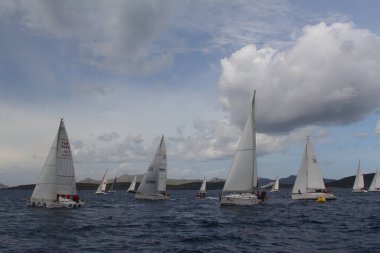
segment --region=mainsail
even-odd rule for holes
[[[359,161],[357,171],[357,172],[354,183],[353,188],[353,190],[360,190],[364,188],[364,179],[363,172],[360,167],[360,159]]]
[[[137,176],[135,176],[127,191],[130,192],[135,191],[136,184]]]
[[[255,91],[254,93],[251,110],[249,114],[242,134],[240,140],[229,174],[224,185],[223,192],[252,192],[253,188],[257,188],[257,172],[256,149],[256,136],[255,113]]]
[[[206,193],[207,192],[206,189],[206,178],[204,177],[202,184],[199,191],[201,193]]]
[[[312,192],[316,190],[321,190],[325,189],[325,186],[321,172],[311,141],[308,136],[303,157],[300,168],[298,172],[297,177],[295,183],[293,187],[292,193],[301,193]]]
[[[96,191],[96,193],[104,193],[106,189],[107,183],[106,175],[108,170],[107,168],[100,183]]]
[[[380,174],[377,169],[370,186],[368,190],[371,191],[376,191],[380,190]]]
[[[279,189],[279,179],[280,178],[276,177],[275,183],[274,183],[272,188],[271,191],[278,191]]]
[[[111,191],[116,191],[117,181],[117,177],[115,177],[111,187],[110,190]]]
[[[164,139],[163,135],[162,138],[154,157],[146,173],[145,174],[137,191],[137,193],[144,194],[157,194],[162,191],[166,191],[166,171],[167,167],[166,156],[166,151]]]

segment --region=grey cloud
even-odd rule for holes
[[[156,40],[160,39],[161,33],[166,30],[171,10],[171,1],[142,0],[138,1],[101,1],[97,0],[91,1],[56,0],[58,1],[5,1],[0,6],[4,8],[0,15],[5,16],[19,17],[19,23],[24,25],[37,34],[41,35],[45,34],[54,37],[79,42],[79,48],[82,53],[81,57],[89,64],[112,71],[134,74],[148,74],[159,70],[172,63],[172,54],[167,50],[156,50],[153,45]]]
[[[104,141],[107,142],[114,140],[119,138],[120,136],[119,134],[115,132],[110,132],[112,133],[106,133],[102,135],[98,136],[98,140]]]
[[[378,36],[367,30],[355,28],[352,23],[335,23],[330,26],[323,23],[317,25],[305,27],[302,34],[298,39],[293,47],[281,52],[271,48],[258,49],[253,45],[248,45],[221,61],[223,71],[220,77],[219,86],[221,93],[220,99],[224,109],[230,113],[232,122],[242,128],[248,111],[253,90],[257,89],[257,126],[259,132],[270,133],[277,133],[289,131],[299,127],[310,125],[344,125],[360,120],[380,106],[380,86],[377,82],[380,78],[380,41]]]

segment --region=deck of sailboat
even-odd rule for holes
[[[291,196],[293,200],[315,200],[319,197],[321,196],[325,198],[327,200],[335,200],[336,198],[334,194],[330,193],[312,192],[308,192],[310,193],[292,193]]]

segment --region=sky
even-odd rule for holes
[[[163,135],[166,143],[168,163],[168,177],[176,179],[226,178],[250,107],[253,91],[256,90],[256,110],[258,169],[259,177],[273,178],[295,175],[299,168],[307,137],[310,136],[325,178],[338,179],[355,174],[359,158],[364,173],[373,173],[380,165],[380,16],[380,2],[375,0],[358,1],[348,0],[295,1],[161,0],[102,1],[98,0],[15,1],[0,0],[0,183],[8,185],[32,184],[37,181],[59,125],[60,117],[64,119],[72,148],[77,181],[87,178],[100,179],[108,167],[109,178],[126,174],[144,174]]]

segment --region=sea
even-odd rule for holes
[[[208,191],[209,198],[203,199],[195,198],[196,191],[186,190],[171,191],[172,199],[165,201],[149,201],[135,200],[133,194],[122,191],[105,195],[95,195],[94,191],[83,190],[78,193],[86,202],[85,207],[74,209],[48,209],[37,207],[26,207],[26,200],[31,196],[32,190],[0,190],[0,252],[181,252],[346,252],[380,252],[380,193],[353,194],[350,189],[338,189],[333,189],[337,200],[320,203],[313,201],[297,201],[290,199],[290,189],[284,189],[277,193],[271,193],[266,204],[240,207],[220,207],[218,200],[219,191]]]

